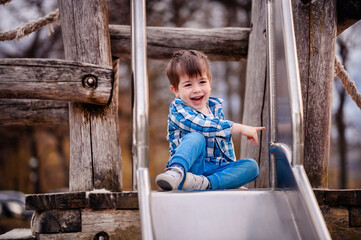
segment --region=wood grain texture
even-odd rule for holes
[[[116,237],[118,239],[132,239],[140,239],[140,222],[139,211],[135,210],[99,210],[95,211],[91,210],[82,210],[82,232],[98,232],[102,231],[107,232],[111,239]]]
[[[114,192],[110,193],[89,193],[89,208],[94,209],[139,209],[138,199],[138,195],[137,192],[123,192],[117,193]]]
[[[361,227],[361,209],[358,205],[358,207],[352,208],[349,209],[350,222],[350,226],[353,227]]]
[[[232,27],[226,28],[203,29],[187,28],[154,27],[147,27],[147,52],[148,58],[157,59],[169,59],[174,51],[182,49],[192,49],[200,51],[206,54],[211,61],[236,61],[247,58],[248,46],[249,28],[236,28]],[[120,57],[130,58],[131,44],[131,39],[130,26],[118,25],[110,25],[110,30],[112,54],[115,56]]]
[[[33,210],[41,211],[50,210],[60,210],[79,209],[83,208],[98,209],[138,209],[138,196],[137,192],[65,192],[63,193],[33,194],[26,195],[25,203],[26,209]]]
[[[243,118],[242,123],[247,125],[256,126],[264,126],[268,127],[267,113],[268,109],[268,100],[266,88],[266,39],[265,35],[266,27],[266,21],[265,8],[266,1],[257,0],[252,2],[252,20],[251,18],[252,29],[249,40],[250,41],[249,46],[246,79],[246,86],[244,108]],[[259,134],[259,146],[250,146],[250,142],[244,137],[242,137],[241,144],[241,158],[253,158],[258,162],[260,169],[260,173],[258,179],[249,185],[249,187],[257,187],[262,188],[270,186],[268,178],[269,174],[268,161],[268,128]]]
[[[113,76],[111,67],[101,67],[91,64],[85,64],[69,61],[50,59],[0,59],[0,98],[33,99],[42,99],[59,100],[75,102],[80,102],[105,105],[109,102],[112,89],[112,78]],[[94,76],[97,80],[93,87],[83,83],[87,76]]]
[[[139,211],[135,210],[99,210],[95,211],[87,209],[83,209],[81,212],[81,216],[82,228],[81,232],[72,233],[50,234],[37,234],[37,239],[40,240],[61,240],[65,239],[68,240],[78,239],[82,240],[89,239],[94,239],[95,236],[100,233],[106,234],[110,239],[134,240],[141,239],[140,220]]]
[[[111,101],[109,105],[105,107],[75,103],[69,103],[69,120],[71,148],[70,159],[70,191],[83,191],[104,188],[111,191],[121,191],[122,187],[122,167],[121,162],[118,117],[118,80],[116,76],[113,83],[113,88]],[[112,66],[108,23],[107,6],[105,0],[78,1],[76,0],[58,0],[63,38],[66,59],[76,61],[89,63],[108,67]]]
[[[299,0],[293,0],[293,12],[295,29],[300,71],[304,113],[304,166],[312,187],[327,187],[328,181],[328,164],[330,140],[331,107],[332,97],[332,85],[334,77],[334,61],[336,41],[336,0],[329,1],[323,0],[313,1],[305,5]]]
[[[4,99],[0,99],[0,126],[28,125],[30,126],[37,125],[45,125],[64,124],[68,124],[69,114],[68,107],[68,103],[63,101],[43,100]]]
[[[81,213],[80,208],[76,210],[56,210],[44,211],[40,212],[36,211],[33,216],[31,222],[31,227],[32,231],[35,236],[41,233],[61,233],[76,232],[80,232],[82,229],[81,221],[82,221],[81,217]]]
[[[23,228],[15,228],[15,229],[0,235],[0,239],[3,240],[36,240],[36,237],[34,236],[33,235],[30,228],[25,229]]]
[[[38,194],[32,194],[26,195],[25,202],[26,209],[40,211],[57,209],[59,210],[78,209],[87,207],[86,192],[67,192],[65,193],[60,193]]]

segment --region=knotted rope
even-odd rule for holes
[[[119,58],[113,58],[112,61],[112,66],[114,74],[114,82],[115,80],[118,76],[119,64]]]
[[[37,20],[32,20],[25,24],[22,24],[15,29],[16,30],[11,30],[4,32],[0,32],[0,41],[12,40],[16,38],[18,40],[21,38],[30,34],[45,26],[53,23],[56,22],[60,25],[59,16],[59,10],[57,9],[54,11],[49,13],[49,14],[44,17],[40,18]],[[50,31],[52,31],[52,28],[50,28]],[[5,0],[0,0],[1,1],[3,2]]]
[[[337,57],[336,55],[335,58],[335,63],[334,67],[335,71],[335,75],[337,75],[341,81],[346,91],[351,97],[356,104],[361,110],[361,95],[358,91],[356,87],[354,82],[352,81],[351,80],[343,65],[340,62]]]

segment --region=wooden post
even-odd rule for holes
[[[246,86],[244,108],[244,113],[242,123],[253,126],[268,126],[267,114],[268,108],[268,97],[266,89],[267,84],[266,73],[266,54],[267,50],[266,37],[266,1],[258,0],[254,0],[252,3],[252,17],[251,21],[252,29],[250,34],[246,78]],[[268,128],[266,131],[262,131],[259,136],[259,146],[249,146],[249,141],[244,137],[242,137],[241,144],[241,158],[253,158],[258,162],[260,169],[259,178],[253,183],[249,184],[250,187],[259,187],[261,188],[268,187],[269,183],[268,150]]]
[[[105,107],[99,106],[76,103],[69,103],[70,151],[70,175],[69,184],[70,191],[86,191],[104,188],[111,191],[121,191],[122,187],[122,167],[121,162],[118,117],[118,85],[116,77],[113,84],[112,98],[109,105]],[[58,0],[60,13],[62,33],[66,59],[81,62],[89,63],[104,66],[112,66],[109,30],[108,29],[108,16],[106,0]]]
[[[293,0],[293,13],[298,54],[304,112],[304,166],[312,187],[327,187],[328,181],[328,162],[330,146],[330,134],[332,91],[332,85],[334,77],[334,63],[337,27],[336,6],[336,0],[321,0],[309,1]]]

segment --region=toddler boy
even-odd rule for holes
[[[156,176],[156,183],[164,190],[182,190],[231,189],[238,188],[256,179],[259,173],[258,164],[252,159],[242,159],[235,162],[234,150],[231,135],[239,133],[246,136],[251,141],[251,145],[258,144],[257,131],[264,130],[264,127],[252,127],[225,120],[222,108],[222,99],[210,97],[212,77],[207,56],[195,50],[182,50],[174,53],[172,58],[169,62],[166,71],[170,84],[170,89],[175,95],[175,100],[171,103],[168,118],[168,131],[167,138],[170,144],[169,151],[171,155],[165,172]]]

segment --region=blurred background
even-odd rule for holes
[[[13,190],[28,194],[67,191],[69,168],[69,126],[66,124],[53,126],[0,126],[0,191]],[[361,128],[361,111],[346,93],[338,78],[334,79],[333,108],[329,172],[329,188],[361,188]],[[147,26],[156,26],[204,28],[229,27],[250,27],[251,0],[229,0],[187,1],[175,0],[147,0]],[[148,69],[150,97],[150,173],[154,190],[158,188],[154,184],[155,175],[163,171],[168,158],[168,144],[166,136],[168,108],[173,96],[169,88],[169,83],[164,72],[166,62],[157,60],[148,60]],[[245,85],[246,61],[238,62],[211,62],[211,68],[213,76],[212,95],[225,99],[224,111],[227,119],[241,123]],[[64,54],[60,26],[53,24],[19,40],[0,42],[0,58],[51,58],[64,59]],[[130,59],[120,59],[119,74],[119,114],[123,169],[123,190],[131,191],[131,133],[132,129]],[[57,8],[57,0],[14,0],[0,7],[0,32],[14,29],[22,23],[42,17]],[[357,40],[361,30],[361,26],[359,22],[341,34],[337,40],[337,55],[349,73],[351,78],[361,91],[361,42]],[[130,7],[129,0],[108,0],[109,24],[130,25]],[[0,234],[16,226],[10,226],[8,221],[0,217]],[[236,154],[239,155],[240,139],[236,137],[234,139]]]

